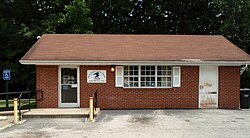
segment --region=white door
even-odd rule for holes
[[[218,108],[218,66],[200,66],[199,84],[199,108]]]
[[[79,67],[61,66],[59,69],[59,107],[79,107],[80,103],[79,92]]]

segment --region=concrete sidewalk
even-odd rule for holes
[[[79,118],[88,117],[89,115],[89,108],[40,108],[38,109],[32,109],[31,111],[23,113],[23,118]],[[98,107],[97,109],[94,113],[95,117],[96,116],[100,113],[100,109]]]
[[[7,116],[0,116],[0,122],[2,120],[6,120],[7,118]]]
[[[13,125],[13,123],[14,117],[12,116],[0,116],[1,120],[0,118],[0,131],[12,125]]]
[[[89,108],[40,108],[38,109],[31,109],[31,111],[27,110],[22,110],[22,116],[23,120],[25,118],[85,118],[89,117]],[[1,111],[0,114],[0,131],[13,125],[14,119],[13,114],[15,113],[12,111]],[[97,117],[100,113],[100,109],[98,108],[97,108],[94,113],[94,116]]]

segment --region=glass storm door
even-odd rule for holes
[[[61,67],[60,70],[60,82],[59,101],[60,99],[59,106],[62,107],[79,107],[79,77],[79,70],[77,67],[73,68],[67,68]]]

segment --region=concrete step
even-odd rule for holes
[[[13,116],[14,115],[14,111],[0,111],[0,116]],[[28,110],[21,110],[21,113],[24,114],[24,113],[30,111]],[[31,110],[32,110],[32,109],[31,108]],[[18,111],[19,113],[19,110]]]
[[[7,118],[7,116],[0,116],[0,120],[6,120]]]
[[[22,115],[23,118],[85,118],[89,117],[89,108],[40,108],[38,109],[32,109],[31,111],[27,112]],[[97,117],[100,112],[100,110],[98,107],[94,113],[94,116]]]

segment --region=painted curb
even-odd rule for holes
[[[0,132],[1,131],[7,128],[11,127],[15,125],[19,125],[22,124],[28,120],[23,120],[18,122],[17,123],[17,124],[12,123],[4,126],[5,127],[0,128]]]

